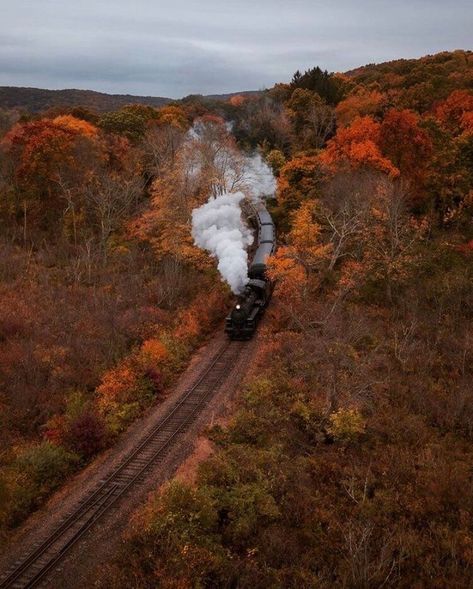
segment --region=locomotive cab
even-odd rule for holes
[[[276,247],[275,229],[271,217],[264,207],[260,206],[256,212],[256,217],[258,225],[258,245],[248,269],[249,280],[231,312],[225,320],[225,331],[231,339],[250,339],[256,330],[257,324],[261,318],[272,294],[273,285],[266,275],[267,259],[274,254]]]
[[[226,319],[225,326],[225,331],[231,339],[250,339],[254,333],[258,322],[269,300],[271,292],[268,282],[256,279],[251,279],[238,299],[234,307]]]

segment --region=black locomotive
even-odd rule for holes
[[[275,253],[276,245],[275,227],[271,217],[263,205],[259,205],[255,212],[258,234],[258,245],[249,268],[249,275],[250,279],[231,312],[226,318],[225,331],[231,339],[245,340],[251,338],[264,311],[269,302],[273,289],[273,285],[266,275],[266,266],[267,258]]]

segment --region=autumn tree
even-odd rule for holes
[[[319,207],[318,201],[308,200],[303,202],[297,210],[293,213],[291,227],[287,240],[290,248],[292,248],[292,254],[308,273],[321,269],[326,263],[332,248],[331,244],[323,244],[322,239],[322,228],[317,221],[316,217]]]
[[[179,149],[185,138],[185,126],[171,122],[167,122],[156,125],[152,125],[146,132],[142,145],[144,154],[145,170],[150,180],[165,172],[168,168],[173,166]]]
[[[141,238],[150,242],[158,258],[176,264],[185,266],[191,264],[201,267],[209,266],[207,256],[199,249],[194,246],[191,234],[191,211],[207,200],[210,195],[218,195],[226,191],[236,190],[244,185],[244,162],[237,150],[234,140],[229,134],[222,119],[216,116],[207,115],[198,119],[194,123],[192,135],[184,142],[181,136],[180,147],[169,158],[161,176],[153,183],[151,207],[142,214],[133,225],[132,232]]]
[[[327,241],[331,244],[330,260],[328,270],[334,270],[341,262],[345,264],[357,259],[358,239],[363,232],[371,204],[377,193],[378,174],[365,170],[357,169],[353,170],[342,170],[329,177],[323,185],[320,196],[320,205],[319,220],[323,226]]]
[[[77,175],[77,162],[73,154],[79,144],[86,143],[90,144],[94,135],[94,129],[90,124],[71,117],[59,117],[58,121],[42,120],[15,126],[4,138],[2,147],[12,162],[12,181],[15,188],[13,195],[13,207],[17,214],[22,215],[25,236],[27,234],[29,225],[39,223],[43,228],[56,223],[62,214],[60,182],[61,175],[67,173]]]
[[[229,102],[232,106],[237,107],[241,107],[244,103],[246,99],[243,95],[239,94],[238,95],[232,96],[229,100]]]
[[[107,170],[102,168],[97,170],[83,189],[83,196],[86,207],[92,220],[95,231],[99,238],[100,251],[105,260],[108,252],[108,241],[111,236],[120,226],[123,221],[128,218],[130,213],[136,206],[143,189],[143,183],[139,175],[128,176],[111,173]]]
[[[98,126],[106,132],[121,135],[133,142],[137,142],[142,139],[145,133],[147,125],[147,119],[140,110],[132,109],[128,107],[115,112],[110,112],[103,115],[98,122]]]
[[[334,112],[318,94],[302,88],[296,88],[286,103],[296,139],[296,146],[301,149],[307,149],[311,148],[320,149],[333,131],[335,119]]]
[[[307,312],[311,297],[320,286],[329,263],[332,247],[332,243],[326,243],[322,232],[322,228],[317,219],[319,212],[319,203],[315,200],[305,200],[300,205],[291,215],[291,227],[285,238],[285,245],[281,245],[274,256],[268,260],[268,272],[271,279],[275,281],[276,287],[275,293],[279,300],[280,305],[291,322],[300,327],[304,325]]]
[[[53,122],[56,126],[66,130],[69,130],[75,133],[92,139],[97,137],[98,131],[97,127],[90,123],[82,119],[77,118],[71,115],[61,115],[54,118]]]
[[[321,155],[319,160],[333,169],[346,166],[354,168],[369,168],[381,171],[392,177],[398,177],[399,171],[389,159],[384,156],[380,148],[381,132],[381,125],[371,117],[367,116],[355,119],[349,127],[340,128],[333,139],[328,142],[327,148]]]
[[[473,185],[473,178],[471,174],[472,167],[471,136],[466,133],[456,137],[434,118],[430,117],[425,121],[425,127],[428,132],[432,144],[432,148],[428,171],[425,181],[425,186],[433,206],[434,211],[440,224],[450,224],[463,218],[464,214],[468,215],[468,204],[469,194]]]
[[[238,109],[234,117],[233,133],[238,142],[242,145],[251,148],[259,146],[268,151],[275,148],[287,153],[290,142],[290,125],[282,102],[274,97],[270,91],[259,96],[248,98]]]
[[[326,176],[326,171],[320,160],[320,157],[315,155],[304,155],[291,158],[280,170],[280,174],[278,180],[278,189],[277,198],[279,207],[287,212],[297,208],[301,201],[305,199],[313,199],[318,197],[321,185]]]
[[[348,96],[336,105],[336,117],[338,125],[346,126],[352,123],[357,117],[370,116],[379,116],[387,97],[376,89],[370,90],[363,87],[358,87]]]
[[[416,220],[408,214],[408,196],[401,180],[394,181],[382,176],[378,181],[375,193],[371,201],[369,214],[364,219],[364,226],[360,234],[362,257],[362,269],[365,279],[365,283],[380,287],[382,295],[390,305],[394,302],[397,294],[411,277],[415,271],[416,247],[423,238],[428,228],[428,222],[424,219]]]
[[[267,154],[266,159],[267,163],[271,168],[275,176],[278,177],[282,168],[286,162],[286,159],[283,153],[280,150],[274,149]]]
[[[473,92],[466,90],[456,90],[449,95],[447,99],[441,102],[436,108],[434,112],[436,118],[444,127],[456,135],[458,135],[468,127],[468,121],[471,121],[471,117],[473,112]]]
[[[406,110],[399,111],[391,108],[386,114],[382,122],[380,129],[379,144],[383,154],[388,158],[401,174],[406,188],[411,194],[411,202],[419,202],[425,195],[425,183],[429,168],[432,149],[432,142],[426,130],[421,127],[419,114]]]

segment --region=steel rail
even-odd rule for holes
[[[124,460],[79,506],[75,511],[71,514],[34,550],[9,574],[0,583],[0,589],[15,587],[33,588],[37,586],[70,549],[144,474],[171,445],[175,439],[194,419],[212,392],[221,385],[229,373],[228,368],[229,361],[239,354],[243,347],[242,342],[227,342],[217,353],[195,382],[159,421]],[[42,557],[73,529],[76,524],[80,524],[69,539],[55,550],[44,564],[40,562]],[[191,402],[195,392],[202,386],[204,390],[197,397],[195,404]],[[151,454],[144,457],[140,456],[149,449]],[[164,440],[159,439],[159,434],[164,434]],[[127,469],[136,469],[127,475]],[[224,357],[229,350],[229,358]],[[222,365],[218,367],[219,361],[223,361]],[[39,566],[39,570],[35,571],[35,566]],[[166,425],[171,430],[166,432]],[[20,584],[25,576],[25,583]]]

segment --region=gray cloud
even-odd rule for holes
[[[178,97],[191,93],[216,93],[268,87],[278,81],[288,80],[295,70],[319,65],[330,70],[342,71],[366,63],[402,57],[413,57],[448,49],[469,48],[473,19],[473,3],[469,0],[399,0],[395,3],[387,0],[300,0],[226,0],[177,0],[173,2],[158,0],[73,0],[16,0],[3,7],[0,23],[0,85],[17,85],[56,88],[74,87],[105,91]]]

